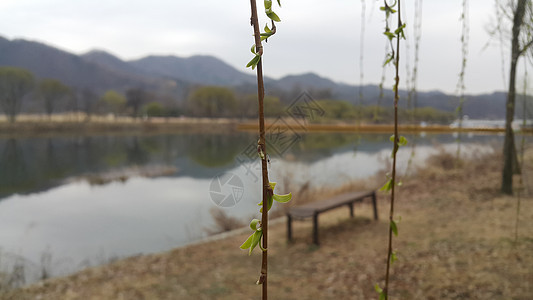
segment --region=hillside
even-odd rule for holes
[[[11,40],[0,37],[0,66],[13,66],[28,69],[40,78],[55,78],[75,88],[89,88],[99,92],[109,89],[124,91],[129,88],[138,87],[160,94],[167,95],[180,101],[184,99],[192,88],[203,85],[217,85],[230,87],[242,94],[255,93],[255,77],[236,68],[213,56],[198,55],[189,57],[167,56],[157,56],[151,55],[137,60],[125,61],[107,52],[95,50],[79,56],[41,43],[19,39]],[[267,85],[267,93],[278,96],[288,104],[302,91],[306,90],[314,97],[320,99],[326,98],[344,100],[357,104],[370,105],[387,105],[392,97],[392,91],[386,89],[384,99],[379,98],[380,91],[377,85],[354,86],[336,82],[313,73],[289,75],[279,79],[265,78]],[[491,94],[477,95],[467,95],[463,112],[473,118],[499,119],[504,118],[505,106],[505,92],[496,92]],[[417,107],[432,107],[447,111],[455,111],[459,101],[456,97],[438,91],[418,92],[416,99]],[[402,89],[400,105],[405,107],[407,103],[407,92]],[[517,115],[521,108],[520,102],[517,104]],[[358,97],[361,91],[364,98]]]
[[[194,84],[209,85],[236,86],[242,84],[251,83],[255,82],[255,77],[239,71],[222,61],[212,56],[198,56],[184,58],[173,56],[150,56],[137,60],[128,62],[128,64],[142,70],[155,76],[163,76],[180,79]]]
[[[10,41],[0,37],[0,66],[13,66],[27,69],[34,73],[38,78],[52,78],[57,79],[70,86],[81,88],[88,88],[96,90],[116,89],[123,90],[129,87],[138,86],[149,88],[156,88],[162,84],[153,78],[144,77],[131,72],[124,72],[115,68],[106,68],[98,64],[91,63],[79,56],[40,43],[23,40],[14,40]]]

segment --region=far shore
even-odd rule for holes
[[[136,134],[184,133],[223,133],[239,131],[257,131],[259,126],[256,120],[232,118],[215,118],[165,117],[142,118],[103,116],[92,116],[88,118],[82,114],[62,114],[49,117],[45,115],[20,115],[15,122],[10,123],[5,116],[0,116],[0,137],[29,136],[72,135]],[[265,123],[266,130],[287,130],[291,132],[349,132],[372,133],[388,133],[393,132],[393,124],[380,124],[333,121],[326,123],[307,123],[289,118],[285,119],[267,119]],[[401,124],[399,128],[400,132],[417,133],[440,133],[469,132],[493,134],[504,133],[505,129],[500,127],[453,127],[449,125],[429,124],[425,125],[413,124]],[[533,134],[533,128],[525,128],[517,132],[528,134]]]
[[[388,133],[394,130],[394,124],[374,124],[362,123],[358,124],[342,123],[332,123],[316,124],[314,123],[302,125],[295,122],[267,122],[265,128],[273,128],[277,130],[288,130],[296,132],[351,132],[374,133]],[[474,132],[485,133],[504,133],[506,128],[496,127],[452,127],[448,125],[441,125],[437,124],[433,125],[401,124],[398,130],[402,132],[415,133],[423,132],[432,133]],[[249,122],[244,123],[239,123],[236,127],[240,130],[257,130],[259,126],[255,123]],[[528,134],[533,133],[533,128],[526,128],[519,131]]]

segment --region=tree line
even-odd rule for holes
[[[88,88],[70,87],[58,80],[49,78],[37,79],[31,72],[24,69],[12,67],[0,67],[0,107],[10,122],[14,122],[18,114],[22,112],[47,115],[50,120],[54,113],[69,112],[83,112],[88,122],[92,115],[103,115],[139,117],[177,117],[182,116],[216,118],[223,117],[244,119],[257,118],[257,95],[220,86],[199,86],[192,89],[185,99],[172,98],[164,99],[159,95],[139,87],[132,87],[124,91],[112,90],[98,92]],[[318,90],[309,92],[317,99],[316,104],[322,107],[325,112],[323,116],[316,119],[317,122],[328,122],[334,120],[349,121],[358,120],[370,123],[384,123],[390,120],[393,112],[390,108],[373,105],[355,105],[347,101],[331,99],[331,94],[326,91]],[[450,123],[454,118],[455,114],[427,107],[413,109],[401,109],[400,113],[408,120],[415,122]],[[267,118],[284,117],[292,99],[297,97],[290,93],[278,91],[264,97],[264,113]]]
[[[37,79],[30,71],[21,68],[11,67],[0,67],[0,107],[10,122],[15,122],[18,115],[22,112],[38,114],[46,114],[50,120],[53,113],[68,112],[83,112],[86,116],[86,121],[90,120],[92,115],[105,115],[138,117],[143,115],[152,116],[178,116],[179,112],[171,105],[165,105],[164,102],[174,102],[161,100],[161,96],[156,97],[150,92],[138,87],[133,87],[124,91],[110,90],[101,92],[88,88],[71,87],[56,79],[50,78]],[[157,98],[159,101],[150,101]]]

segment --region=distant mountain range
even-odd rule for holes
[[[129,88],[138,87],[183,101],[191,90],[198,86],[207,85],[217,85],[230,87],[241,93],[254,93],[256,77],[240,71],[214,56],[193,56],[185,58],[176,56],[148,56],[137,60],[125,61],[104,51],[94,50],[82,55],[76,55],[41,43],[20,39],[10,40],[0,37],[0,66],[13,66],[28,69],[39,78],[55,78],[72,87],[79,88],[88,88],[100,93],[109,89],[124,91]],[[317,98],[330,98],[368,105],[380,103],[384,105],[392,98],[392,91],[387,90],[384,99],[379,100],[379,88],[375,85],[356,86],[339,83],[312,73],[286,76],[280,79],[265,78],[268,93],[285,96],[287,102],[305,89]],[[491,94],[468,96],[463,111],[472,118],[484,118],[499,119],[504,118],[506,93],[496,92]],[[422,107],[428,106],[447,111],[454,111],[459,103],[457,97],[435,91],[430,92],[417,92],[417,106]],[[406,98],[407,92],[401,91],[402,100]],[[364,98],[358,97],[361,92]]]

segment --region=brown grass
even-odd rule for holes
[[[289,119],[282,122],[276,122],[276,120],[270,120],[265,124],[266,128],[271,127],[274,123],[276,128],[284,129],[289,128],[293,131],[308,132],[354,132],[377,133],[390,133],[393,129],[393,124],[355,124],[339,122],[324,124],[307,124],[303,126]],[[488,134],[501,133],[505,132],[505,128],[481,127],[471,127],[453,128],[447,125],[429,125],[424,127],[417,125],[399,125],[399,131],[406,133],[416,133],[420,132],[437,133],[466,132],[486,133]],[[255,122],[244,122],[237,125],[238,130],[253,131],[257,130],[258,126]],[[533,134],[533,128],[526,128],[521,131],[526,134]]]
[[[531,299],[533,291],[533,197],[529,194],[522,198],[518,241],[514,242],[514,229],[516,217],[516,198],[499,195],[501,159],[497,154],[464,162],[461,168],[449,167],[448,158],[434,159],[431,165],[418,171],[416,176],[406,179],[399,190],[397,212],[403,219],[399,224],[399,237],[394,239],[394,247],[398,252],[399,260],[392,266],[391,299]],[[1,299],[259,299],[260,288],[254,284],[259,274],[260,255],[258,250],[250,257],[238,248],[248,234],[240,234],[222,240],[181,248],[165,253],[130,258],[100,267],[88,269],[70,277],[46,280],[33,286],[8,292]],[[294,227],[295,242],[287,244],[285,237],[285,222],[271,226],[270,241],[269,291],[271,299],[376,299],[377,295],[373,288],[375,283],[382,283],[384,277],[388,226],[384,216],[388,205],[388,195],[380,194],[378,199],[381,218],[379,222],[371,222],[371,207],[368,203],[355,208],[356,218],[349,219],[347,209],[339,209],[320,215],[320,247],[311,246],[311,222],[295,222]],[[533,166],[533,152],[528,152],[525,171],[529,179]]]
[[[230,216],[222,209],[217,207],[210,208],[210,213],[215,223],[212,228],[205,228],[206,234],[213,235],[221,233],[230,231],[241,228],[246,225],[237,218]]]
[[[63,134],[82,134],[86,135],[103,134],[120,134],[198,132],[207,133],[211,132],[222,133],[235,130],[252,131],[257,131],[258,125],[255,121],[244,121],[233,118],[204,118],[174,117],[168,118],[156,117],[148,119],[125,117],[118,117],[93,115],[88,122],[86,116],[81,114],[56,114],[49,118],[45,115],[19,115],[15,123],[9,123],[5,117],[0,115],[0,137],[43,136]],[[271,119],[266,121],[267,131],[273,122],[281,129],[290,127],[291,131],[314,132],[354,132],[389,133],[393,130],[391,124],[354,124],[337,121],[327,124],[307,124],[303,127],[292,119],[285,119],[281,122]],[[416,125],[400,125],[401,131],[413,133],[424,132],[440,133],[459,132],[471,132],[491,134],[504,132],[504,128],[451,128],[445,125],[432,125],[423,127]],[[522,129],[523,134],[533,134],[533,128]]]
[[[236,129],[237,120],[222,118],[166,118],[134,119],[130,117],[120,117],[116,118],[110,117],[94,116],[88,121],[83,117],[72,115],[54,115],[51,120],[48,117],[40,115],[23,115],[18,118],[16,122],[10,123],[0,117],[0,137],[43,136],[72,135],[72,134],[81,135],[124,134],[147,134],[178,133],[182,132],[191,133],[201,132],[202,133],[225,133]]]

